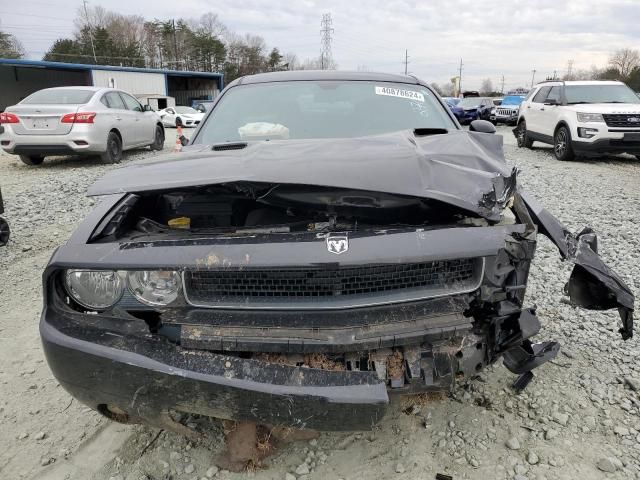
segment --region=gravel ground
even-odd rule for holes
[[[375,431],[358,434],[322,434],[318,440],[286,446],[271,459],[270,469],[238,474],[216,470],[212,459],[221,447],[221,427],[214,421],[205,422],[210,437],[197,445],[173,434],[138,426],[122,426],[107,421],[70,398],[49,373],[39,342],[37,324],[41,306],[40,275],[54,248],[65,240],[94,204],[83,195],[93,180],[111,168],[90,160],[72,159],[47,160],[41,168],[29,168],[10,156],[0,154],[0,180],[13,233],[11,244],[0,250],[0,328],[0,474],[7,479],[36,478],[99,480],[236,479],[244,478],[293,480],[382,478],[433,479],[438,471],[460,479],[640,479],[640,366],[634,361],[640,354],[637,338],[623,343],[617,331],[619,321],[616,312],[590,312],[571,307],[561,293],[571,267],[561,262],[554,246],[541,237],[528,288],[528,304],[536,304],[544,327],[540,337],[559,340],[563,346],[560,357],[535,371],[536,378],[523,394],[515,395],[509,387],[514,378],[500,363],[489,368],[480,377],[456,390],[453,398],[414,407],[407,414],[398,401]],[[574,231],[591,224],[598,232],[600,253],[638,295],[640,283],[640,242],[635,225],[640,205],[640,162],[628,156],[568,163],[555,162],[548,148],[517,149],[509,129],[501,128],[508,160],[522,169],[521,182]],[[124,163],[157,153],[142,150],[128,154]],[[171,130],[166,144],[170,147],[173,141]]]

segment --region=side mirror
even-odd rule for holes
[[[150,105],[146,104],[145,106],[144,104],[143,110],[146,112],[153,111],[152,107]]]
[[[469,130],[473,132],[485,133],[494,134],[496,130],[495,126],[490,122],[486,120],[473,120],[470,125]]]

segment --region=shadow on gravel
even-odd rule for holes
[[[73,155],[71,156],[56,156],[46,157],[43,163],[37,166],[30,166],[22,163],[17,156],[11,156],[16,159],[9,167],[24,170],[32,170],[36,171],[45,170],[57,170],[74,169],[80,167],[101,167],[116,166],[119,164],[105,164],[101,162],[98,156]],[[140,156],[145,153],[149,154],[153,153],[147,148],[142,148],[125,151],[123,154],[121,164],[138,159],[144,158]]]

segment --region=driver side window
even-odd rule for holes
[[[551,87],[542,87],[536,94],[533,99],[532,102],[537,103],[544,103],[545,99],[546,99],[548,94],[551,89]]]
[[[140,112],[144,111],[140,103],[134,98],[127,94],[121,93],[120,94],[125,104],[127,109],[139,112]]]

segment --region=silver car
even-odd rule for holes
[[[103,163],[118,163],[121,159],[123,150],[148,146],[155,150],[162,150],[164,146],[164,128],[158,115],[147,106],[143,107],[134,97],[120,90],[94,87],[60,87],[37,91],[14,106],[8,107],[0,116],[0,123],[4,130],[0,135],[0,145],[5,152],[18,155],[26,165],[40,165],[46,156],[76,154],[99,155]]]

